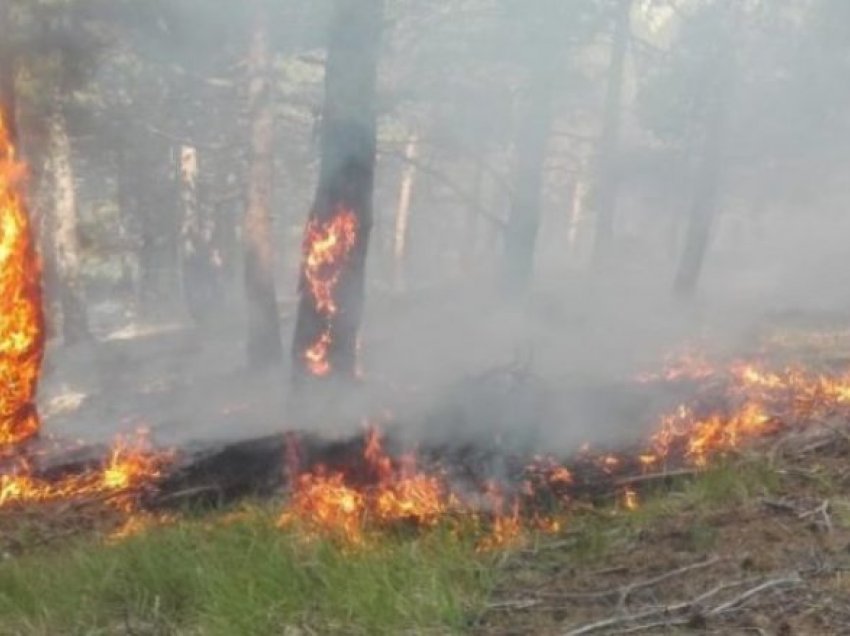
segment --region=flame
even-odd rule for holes
[[[298,476],[289,502],[278,523],[284,528],[298,522],[307,529],[309,535],[328,535],[341,538],[354,545],[363,544],[367,520],[377,527],[387,527],[402,522],[409,522],[421,526],[434,526],[457,502],[445,489],[439,476],[422,473],[417,469],[415,456],[408,454],[395,461],[385,453],[381,436],[377,428],[368,428],[365,438],[363,456],[365,471],[371,478],[371,484],[364,487],[351,484],[344,473],[339,471],[330,472],[323,466]]]
[[[0,474],[0,508],[16,504],[43,503],[105,495],[111,504],[125,512],[134,512],[136,501],[135,495],[149,485],[154,483],[162,476],[164,468],[174,460],[174,453],[169,451],[156,451],[150,444],[147,431],[140,429],[133,437],[119,436],[114,443],[108,457],[100,468],[85,471],[53,480],[37,477],[30,464],[25,460],[19,460],[13,470],[6,474]]]
[[[343,205],[338,205],[330,219],[324,221],[314,218],[309,221],[306,228],[303,246],[304,259],[303,270],[303,278],[315,310],[325,326],[318,338],[302,353],[308,372],[317,377],[327,377],[332,371],[329,354],[333,339],[333,319],[339,311],[335,294],[351,252],[357,242],[358,220],[353,210]]]
[[[704,353],[692,346],[684,347],[680,352],[665,356],[662,372],[647,372],[637,375],[637,381],[641,383],[647,383],[661,380],[669,382],[684,380],[703,380],[711,377],[717,372],[717,368],[710,362]]]
[[[304,358],[311,373],[317,377],[323,377],[329,374],[331,370],[329,355],[330,346],[332,342],[332,337],[329,329],[326,329],[312,346],[308,348],[304,354]]]
[[[34,244],[28,214],[21,192],[21,185],[26,169],[17,159],[8,124],[0,112],[0,447],[18,443],[37,434],[39,426],[34,400],[44,349],[44,326],[40,284],[41,271]]]
[[[357,240],[358,220],[352,209],[338,205],[335,213],[327,222],[312,218],[306,227],[304,246],[304,275],[318,313],[327,317],[335,315],[339,311],[333,294],[342,274],[342,268]]]

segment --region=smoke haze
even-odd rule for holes
[[[78,1],[62,8],[54,3],[17,3],[21,133],[33,171],[33,203],[42,219],[51,215],[50,153],[44,122],[57,102],[67,115],[76,185],[81,278],[95,341],[66,347],[56,327],[40,398],[48,432],[103,441],[122,429],[147,424],[164,443],[255,435],[305,427],[336,434],[358,427],[361,413],[391,411],[393,422],[413,438],[506,439],[551,450],[637,439],[675,397],[641,389],[633,380],[641,372],[658,368],[666,354],[691,342],[716,354],[756,354],[765,328],[802,314],[826,323],[850,310],[850,270],[847,266],[850,65],[850,5],[840,0],[460,0],[442,1],[386,0],[379,67],[377,168],[360,357],[364,374],[356,394],[329,407],[323,394],[308,395],[310,416],[292,406],[289,367],[256,374],[245,365],[244,215],[251,161],[250,59],[257,4],[193,0],[105,3]],[[273,267],[286,352],[292,341],[303,230],[318,182],[325,52],[334,2],[267,2],[274,140]],[[177,159],[183,146],[196,149],[198,160],[198,202],[215,259],[214,291],[201,325],[191,319],[182,296],[195,282],[181,273],[181,187]],[[510,234],[536,217],[527,283],[513,285],[512,263],[525,257]],[[697,254],[704,243],[693,288],[673,293],[691,252]],[[533,139],[542,132],[545,142],[535,176]],[[56,314],[60,284],[48,277],[47,292]],[[612,215],[610,238],[600,226],[607,209]],[[618,38],[624,39],[620,72],[616,70]],[[43,231],[42,252],[51,252],[49,229]]]

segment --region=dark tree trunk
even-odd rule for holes
[[[75,177],[73,167],[70,140],[65,117],[60,106],[52,117],[50,129],[51,152],[50,157],[53,191],[49,238],[56,278],[56,284],[61,312],[61,321],[63,341],[67,346],[91,339],[84,293],[80,279],[80,249],[78,237],[78,220]]]
[[[376,147],[376,125],[375,102],[377,71],[384,0],[336,0],[334,21],[328,52],[321,137],[321,167],[318,187],[305,232],[304,257],[299,285],[299,305],[292,352],[294,381],[315,376],[339,379],[354,379],[357,368],[357,342],[364,298],[365,267],[373,215],[373,193]],[[311,269],[311,255],[317,236],[344,242],[332,262],[326,262],[320,269]],[[316,284],[323,286],[334,300],[329,304],[316,294]],[[344,237],[338,233],[342,224],[353,231],[353,237]]]
[[[525,103],[521,104],[520,121],[517,132],[515,167],[510,213],[505,231],[502,282],[505,293],[509,296],[526,292],[531,279],[537,235],[539,230],[544,179],[543,174],[553,114],[550,84],[545,73],[539,73],[532,81]]]
[[[258,8],[250,58],[250,108],[252,121],[251,160],[244,225],[244,273],[248,320],[247,349],[248,365],[253,368],[265,368],[282,362],[283,352],[280,336],[280,324],[274,277],[274,255],[271,212],[273,189],[274,139],[274,115],[272,107],[270,73],[270,56],[265,12]]]
[[[706,92],[709,100],[707,117],[704,128],[704,141],[693,194],[685,243],[674,282],[674,295],[687,298],[694,294],[703,266],[713,228],[722,173],[722,157],[724,149],[730,96],[735,81],[735,46],[742,19],[741,3],[731,2],[723,7],[726,12],[727,28],[717,48],[719,53],[712,65],[714,76],[709,78],[712,84]]]
[[[721,167],[721,154],[723,146],[723,105],[719,97],[707,130],[689,215],[689,223],[674,285],[674,291],[677,296],[689,297],[695,292],[709,243],[716,213]]]
[[[596,210],[596,226],[594,252],[594,260],[599,265],[606,263],[610,257],[614,236],[614,228],[619,186],[619,178],[618,155],[622,123],[622,99],[625,63],[629,40],[632,0],[619,0],[616,19],[608,78],[607,94],[605,104],[603,130],[598,160],[594,201]]]

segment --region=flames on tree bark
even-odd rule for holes
[[[383,0],[335,0],[335,17],[328,49],[321,143],[322,163],[315,201],[305,230],[299,291],[300,299],[293,345],[294,379],[327,378],[350,379],[357,375],[357,345],[364,294],[365,265],[371,226],[376,144],[375,101],[378,53],[383,11]]]
[[[17,158],[12,123],[7,112],[0,111],[0,448],[23,441],[37,434],[39,422],[34,401],[44,349],[44,323],[41,293],[41,270],[35,247],[29,218],[22,191],[26,167]]]
[[[304,244],[303,289],[319,329],[317,336],[304,352],[304,362],[312,375],[321,377],[329,374],[332,370],[330,354],[334,342],[333,338],[335,322],[340,310],[336,295],[352,252],[358,241],[358,219],[352,210],[342,205],[338,205],[333,216],[327,221],[312,219],[307,225]]]

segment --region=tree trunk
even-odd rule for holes
[[[299,306],[292,353],[294,382],[310,377],[352,380],[357,374],[357,342],[364,298],[365,269],[373,212],[373,193],[376,147],[376,124],[375,103],[379,46],[383,14],[383,0],[337,0],[326,66],[325,97],[321,136],[321,169],[316,195],[305,231],[303,260],[299,285]]]
[[[50,239],[60,307],[63,342],[67,345],[72,345],[90,338],[85,296],[80,281],[80,250],[78,236],[78,221],[75,178],[72,161],[71,146],[64,114],[59,107],[51,118],[50,129],[52,174],[53,178],[53,200]]]
[[[594,252],[594,259],[597,265],[604,265],[610,258],[614,235],[614,226],[619,186],[619,178],[618,155],[622,123],[622,102],[625,62],[629,41],[632,0],[619,0],[608,78],[607,93],[605,103],[603,130],[598,161],[595,193],[596,225]]]
[[[717,102],[705,135],[704,147],[690,210],[687,233],[674,284],[674,293],[678,296],[686,297],[694,295],[712,232],[716,211],[720,177],[723,128],[723,105],[721,99],[717,97]]]
[[[411,163],[416,161],[418,154],[418,136],[414,133],[410,138],[405,150],[405,163],[402,169],[402,177],[395,223],[394,242],[394,283],[396,291],[401,292],[405,287],[405,270],[409,222],[416,172],[416,167]]]
[[[502,285],[507,296],[527,292],[532,274],[535,248],[540,221],[543,184],[543,173],[552,118],[552,97],[548,79],[542,72],[533,81],[526,102],[523,106],[516,145],[515,171],[510,212],[505,232]]]
[[[567,236],[567,244],[571,253],[575,254],[578,246],[579,231],[583,222],[584,212],[584,207],[587,187],[585,180],[585,173],[583,168],[579,168],[572,185],[572,189],[570,199],[570,207],[568,213]]]
[[[183,215],[180,231],[180,275],[183,298],[190,315],[196,323],[204,323],[211,318],[217,291],[210,222],[201,208],[198,190],[198,180],[199,170],[197,148],[183,145],[180,149],[179,164],[180,195]]]
[[[2,229],[0,233],[0,447],[21,442],[39,433],[39,422],[35,400],[45,342],[41,290],[41,273],[35,247],[32,222],[23,197],[25,168],[18,163],[14,69],[14,59],[10,50],[1,50],[0,55],[0,214]],[[0,32],[11,33],[8,2],[0,2]]]
[[[713,90],[707,91],[710,101],[704,132],[703,151],[698,170],[685,242],[674,283],[674,295],[687,298],[694,294],[703,266],[714,223],[722,168],[721,164],[727,125],[728,103],[734,82],[735,64],[734,53],[742,18],[742,3],[730,3],[724,7],[728,13],[728,29],[724,34],[722,46],[718,46],[722,58],[714,62]]]
[[[250,108],[252,121],[251,160],[243,233],[245,266],[244,272],[248,322],[247,347],[248,365],[253,368],[265,368],[282,362],[283,356],[277,300],[274,277],[274,256],[271,212],[273,189],[274,139],[274,117],[271,92],[270,71],[270,56],[265,12],[259,9],[254,33],[250,58]]]
[[[483,166],[485,151],[483,144],[476,154],[476,161],[473,167],[472,184],[472,196],[474,205],[467,205],[465,210],[464,225],[462,236],[462,243],[459,247],[461,255],[460,262],[467,275],[474,271],[479,257],[479,244],[480,210],[486,207],[483,201],[484,195],[484,183],[485,171]]]

